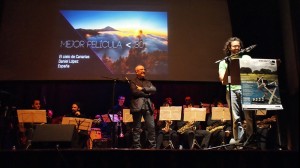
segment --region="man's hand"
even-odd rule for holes
[[[136,86],[139,91],[140,91],[144,88],[137,85]]]
[[[75,114],[75,116],[80,116],[81,113],[78,111],[76,111]]]

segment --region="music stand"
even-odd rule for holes
[[[231,120],[231,115],[228,107],[212,107],[212,113],[211,120],[217,120],[221,121],[224,125],[226,123],[224,122]],[[223,136],[221,148],[222,147],[225,145],[225,138],[224,140],[225,136],[224,138]]]
[[[29,126],[28,131],[29,134],[27,138],[28,142],[28,143],[25,149],[27,150],[31,145],[31,142],[34,130],[34,124],[42,124],[47,123],[46,112],[46,110],[27,109],[19,109],[18,111],[17,109],[18,121],[20,123],[31,123],[27,126]]]
[[[120,120],[118,114],[103,114],[102,116],[101,114],[102,120],[103,121],[107,123],[110,123],[111,124],[110,129],[111,127],[111,136],[113,144],[113,148],[116,147],[118,142],[116,141],[119,140],[115,137],[116,135],[115,128],[115,124],[119,122],[120,122]]]
[[[222,84],[225,85],[230,85],[228,84],[235,85],[240,85],[241,83],[240,74],[240,70],[239,59],[233,59],[230,61],[230,65],[229,67],[229,63],[224,75],[223,82]]]
[[[102,116],[101,114],[102,120],[102,121],[107,123],[114,122],[120,122],[119,117],[117,114],[103,114]]]
[[[63,117],[62,120],[62,124],[71,124],[75,125],[77,130],[79,131],[77,132],[82,131],[89,131],[91,128],[93,121],[92,119],[83,118],[71,117]]]
[[[239,85],[241,84],[240,73],[240,68],[239,59],[233,59],[231,58],[243,52],[241,51],[239,52],[226,57],[224,59],[228,65],[224,75],[223,82],[222,84],[224,85],[228,85],[228,91],[230,102],[227,103],[231,103],[229,105],[229,109],[231,116],[232,119],[233,117],[232,104],[232,100],[231,85]],[[234,126],[234,122],[235,121],[231,120],[232,130],[233,132]],[[235,145],[239,145],[237,142]]]
[[[205,121],[206,119],[206,108],[184,108],[184,121]]]
[[[206,108],[195,108],[191,107],[193,108],[184,108],[184,121],[192,122],[201,121],[205,121],[206,119]],[[193,142],[191,148],[192,150],[196,145],[200,150],[201,148],[197,141],[195,137],[194,136]]]
[[[164,119],[165,121],[172,120],[181,120],[181,118],[182,106],[162,106],[161,108],[160,106],[159,120],[163,121]]]
[[[221,121],[227,120],[231,120],[231,117],[230,112],[228,107],[212,107],[212,120],[223,120]]]
[[[267,114],[267,110],[263,109],[257,109],[256,111],[256,115],[259,116],[265,116]]]
[[[126,123],[133,122],[133,117],[131,113],[130,114],[130,109],[123,109],[123,122]],[[143,117],[141,118],[141,122],[144,122],[145,121]]]
[[[32,109],[34,110],[27,109],[23,110],[19,109],[21,110],[17,110],[18,120],[19,123],[47,123],[46,114],[46,110],[36,110]]]
[[[181,118],[182,106],[162,106],[161,108],[160,106],[159,120],[162,121],[166,121],[181,120]],[[164,149],[168,148],[169,146],[171,149],[175,149],[171,139],[170,140],[170,136],[169,134],[168,144]]]

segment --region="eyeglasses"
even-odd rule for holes
[[[234,45],[230,47],[234,48],[240,48],[242,46],[238,45]]]
[[[140,71],[144,71],[142,70],[146,71],[146,69],[138,69]]]

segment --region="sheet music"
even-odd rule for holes
[[[160,106],[159,120],[181,120],[181,118],[182,106],[162,106],[161,108]]]
[[[259,109],[257,110],[256,111],[256,115],[263,116],[265,116],[267,114],[267,110]]]
[[[215,120],[231,120],[231,117],[230,112],[228,107],[212,107],[212,118],[210,119]]]
[[[130,109],[123,109],[123,121],[124,123],[129,122],[133,122],[133,117],[131,113],[130,115]],[[142,116],[141,122],[144,122],[144,118]]]
[[[184,121],[205,121],[206,119],[206,108],[184,108]]]
[[[107,122],[120,122],[119,116],[116,114],[105,114],[101,115],[102,119],[102,121]]]
[[[93,120],[85,118],[69,117],[63,117],[62,122],[62,124],[66,124],[75,125],[76,127],[76,129],[81,130],[88,130],[90,129],[93,122]]]
[[[19,123],[47,123],[46,114],[46,110],[42,110],[28,109],[20,110],[22,109],[18,110],[17,111],[18,119]]]

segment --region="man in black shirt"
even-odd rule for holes
[[[148,136],[147,134],[149,144],[150,144],[149,148],[156,148],[155,131],[155,126],[152,106],[152,102],[150,99],[151,95],[153,95],[156,91],[156,87],[153,86],[151,82],[146,79],[145,78],[145,70],[144,66],[140,65],[137,65],[135,69],[136,73],[136,78],[131,81],[130,85],[132,97],[131,98],[131,104],[130,111],[133,116],[133,148],[138,149],[142,148],[141,147],[140,139],[141,131],[141,118],[143,117],[145,121],[145,126],[148,132]]]

